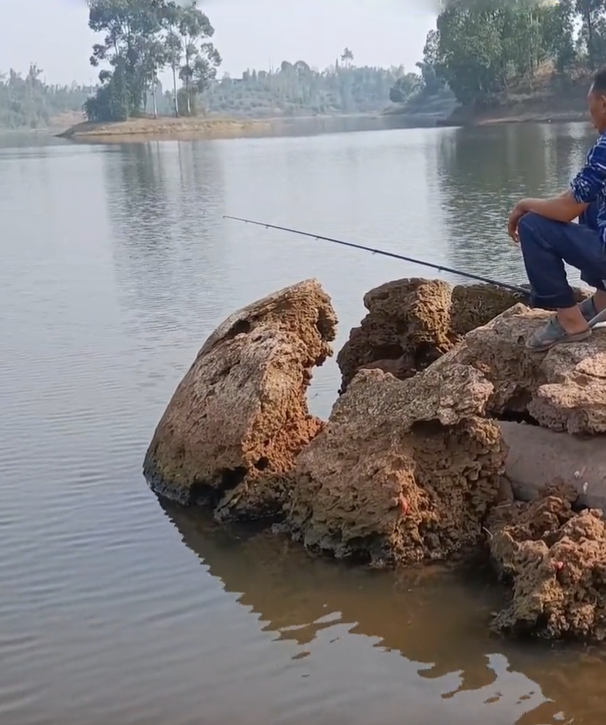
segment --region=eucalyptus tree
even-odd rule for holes
[[[178,29],[181,38],[182,60],[179,71],[179,77],[183,83],[185,94],[187,116],[192,114],[192,102],[197,94],[207,89],[211,81],[215,79],[217,70],[222,61],[220,54],[209,39],[213,36],[215,31],[208,18],[197,6],[196,0],[192,0],[189,5],[179,8]]]

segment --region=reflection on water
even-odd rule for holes
[[[191,724],[270,722],[275,724],[438,723],[525,725],[566,722],[602,724],[601,685],[606,669],[596,653],[534,645],[521,648],[489,636],[485,626],[502,593],[495,586],[442,573],[377,574],[308,558],[298,547],[262,534],[217,528],[198,514],[160,506],[141,478],[141,461],[159,416],[204,339],[226,314],[264,294],[305,277],[318,277],[332,297],[340,319],[337,350],[363,314],[362,293],[390,278],[424,274],[423,268],[284,234],[222,221],[222,214],[230,213],[327,234],[515,281],[523,280],[519,251],[508,245],[503,216],[518,196],[558,191],[578,165],[592,140],[584,126],[496,127],[476,130],[434,129],[207,142],[151,142],[116,146],[0,141],[0,310],[0,401],[4,410],[0,425],[0,657],[0,721],[5,725]],[[316,374],[310,395],[313,411],[327,416],[340,382],[333,359]]]
[[[502,594],[495,586],[442,571],[417,571],[394,574],[364,572],[306,556],[295,544],[265,534],[219,529],[206,517],[165,503],[167,514],[177,527],[186,546],[196,554],[210,574],[220,579],[227,593],[235,594],[239,603],[257,617],[263,630],[272,634],[274,641],[291,643],[291,657],[301,678],[315,677],[314,696],[319,702],[309,703],[309,691],[303,697],[306,717],[320,716],[324,697],[343,697],[339,722],[360,722],[378,706],[388,723],[399,717],[405,723],[445,722],[454,723],[526,723],[587,722],[597,703],[603,660],[587,653],[543,646],[515,646],[490,637],[485,626],[491,612],[501,601]],[[369,658],[360,671],[336,671],[331,667],[356,656]],[[587,678],[595,683],[597,697],[587,703]],[[362,717],[355,692],[359,684],[366,712]],[[406,701],[417,710],[416,718],[407,708],[404,720],[401,711]],[[339,654],[330,653],[330,644],[341,649]],[[451,639],[455,631],[458,645]]]
[[[588,149],[590,137],[584,124],[548,125],[528,125],[521,129],[512,124],[504,127],[486,127],[479,129],[457,129],[443,135],[440,142],[436,171],[445,228],[449,243],[449,258],[452,266],[463,270],[473,268],[476,272],[511,282],[525,281],[519,249],[508,242],[504,229],[504,221],[514,203],[526,196],[544,196],[558,193],[565,188],[570,178],[579,168]],[[570,278],[578,281],[576,270]]]

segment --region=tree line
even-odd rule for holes
[[[21,128],[29,128],[33,129],[47,127],[54,117],[67,112],[81,113],[83,106],[91,92],[90,88],[74,84],[70,86],[48,85],[41,79],[43,71],[35,65],[31,65],[25,76],[11,69],[8,73],[0,73],[0,128],[16,129]]]
[[[251,116],[363,113],[385,109],[390,102],[422,105],[423,100],[451,94],[464,106],[488,104],[530,81],[530,93],[535,79],[555,79],[564,86],[606,62],[606,1],[597,0],[448,0],[437,19],[436,28],[428,33],[422,59],[413,74],[400,67],[387,68],[355,67],[353,52],[347,47],[332,66],[320,72],[303,60],[283,62],[276,70],[247,70],[240,78],[216,77],[222,58],[212,42],[214,28],[193,0],[88,0],[90,28],[101,35],[101,42],[92,46],[91,65],[102,66],[96,88],[46,86],[36,65],[24,77],[14,71],[0,78],[0,127],[45,126],[53,115],[83,109],[89,120],[110,122],[148,114],[187,116],[203,112]],[[168,88],[163,88],[158,76],[170,79]]]
[[[390,94],[397,80],[406,75],[403,66],[390,68],[360,67],[353,66],[353,53],[349,51],[336,60],[335,64],[322,71],[312,69],[307,62],[301,60],[294,62],[284,61],[274,70],[247,70],[238,79],[227,75],[210,83],[203,93],[184,93],[184,87],[178,88],[177,97],[180,115],[203,113],[241,117],[265,117],[348,114],[379,112],[389,105]],[[103,94],[113,90],[111,81],[92,88],[74,84],[65,87],[46,85],[41,79],[42,71],[33,65],[25,77],[13,70],[5,76],[0,75],[0,128],[45,127],[57,116],[65,112],[80,113],[100,101],[105,104]],[[175,92],[172,84],[166,89],[158,79],[153,87],[144,92],[140,110],[129,115],[175,116]],[[93,120],[108,121],[124,119],[123,107],[118,105],[118,114],[91,114]],[[415,76],[416,87],[420,87],[420,78]],[[192,105],[187,108],[187,95]]]
[[[268,117],[365,113],[384,109],[389,103],[390,92],[398,78],[404,75],[404,67],[382,68],[353,66],[353,52],[346,48],[335,64],[321,71],[314,69],[304,60],[294,62],[284,61],[276,68],[268,71],[251,69],[244,72],[240,78],[233,78],[226,74],[223,78],[210,84],[203,94],[200,105],[206,113],[251,117]],[[157,107],[160,113],[171,113],[172,91],[165,90]],[[152,105],[148,102],[147,112],[152,112]]]
[[[411,77],[398,79],[392,92],[392,98],[399,102],[406,101],[414,93],[434,93],[447,84],[460,103],[466,106],[488,104],[521,81],[548,74],[560,81],[571,81],[606,63],[606,3],[602,0],[485,0],[450,0],[438,17],[435,30],[430,31],[427,37],[422,61],[417,64],[421,78],[416,85]]]
[[[408,92],[418,91],[424,84],[419,76],[405,73],[402,67],[386,69],[353,66],[354,53],[347,47],[333,66],[323,71],[312,69],[303,59],[295,62],[284,61],[277,70],[249,70],[236,80],[227,75],[217,81],[217,71],[222,59],[211,41],[215,31],[207,16],[198,8],[194,0],[89,0],[89,28],[104,35],[103,42],[94,46],[91,62],[95,67],[103,62],[111,66],[100,71],[98,91],[85,104],[86,116],[93,121],[119,121],[144,114],[188,116],[203,112],[253,116],[267,116],[340,113],[345,114],[382,110],[389,104],[390,98],[401,98],[404,86],[401,81],[394,94],[393,88],[402,77],[409,80]],[[171,88],[165,90],[159,80],[159,74],[166,70],[172,81]]]

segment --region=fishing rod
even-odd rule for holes
[[[263,227],[269,229],[273,229],[332,243],[404,261],[457,275],[519,293],[526,297],[530,294],[528,289],[471,273],[465,272],[448,267],[401,255],[391,252],[354,243],[298,230],[276,225],[223,214],[223,218]]]

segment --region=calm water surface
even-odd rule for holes
[[[0,405],[0,722],[4,725],[256,725],[475,725],[602,724],[606,668],[599,652],[508,644],[487,635],[486,624],[500,597],[491,587],[446,575],[374,574],[312,559],[287,542],[247,531],[218,529],[204,518],[159,504],[140,475],[144,452],[168,399],[207,335],[229,312],[277,288],[308,277],[318,277],[332,297],[341,321],[337,350],[363,314],[362,293],[391,278],[426,274],[423,269],[359,252],[221,220],[225,212],[341,237],[519,283],[524,278],[518,250],[508,243],[503,221],[511,203],[521,196],[558,191],[582,159],[592,138],[585,126],[491,127],[473,132],[451,129],[399,130],[306,137],[86,146],[15,135],[0,139]],[[310,396],[314,412],[327,416],[338,389],[339,373],[333,360],[318,372]]]

